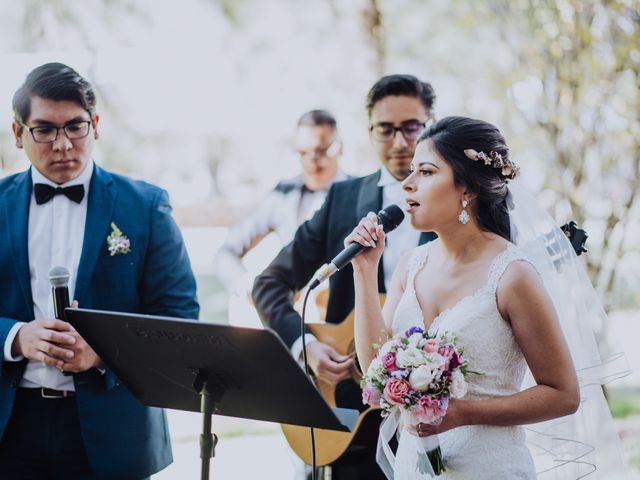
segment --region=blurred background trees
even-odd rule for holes
[[[503,40],[511,46],[518,61],[506,85],[516,106],[531,128],[540,131],[539,141],[528,144],[532,152],[538,150],[546,164],[546,186],[553,192],[556,213],[566,218],[571,215],[590,232],[590,253],[586,256],[594,284],[609,304],[634,304],[632,293],[637,290],[640,259],[638,236],[640,177],[640,14],[638,1],[548,1],[518,0],[485,2],[477,11],[476,19],[496,18],[495,25]],[[621,293],[614,300],[613,295],[615,286]]]
[[[377,15],[384,28],[386,48],[380,50],[379,57],[390,71],[408,60],[430,64],[439,99],[444,97],[438,79],[443,75],[458,88],[445,90],[464,98],[459,113],[490,119],[504,131],[531,185],[542,194],[541,200],[560,223],[572,218],[589,231],[587,263],[594,284],[605,300],[607,308],[638,306],[640,218],[638,196],[640,189],[640,4],[636,1],[558,0],[492,0],[485,2],[453,2],[445,6],[432,2],[406,2],[406,9],[387,1],[387,9]]]
[[[489,0],[485,2],[404,0],[309,1],[279,0],[265,4],[256,0],[186,0],[182,2],[131,0],[62,0],[13,2],[0,0],[3,71],[0,87],[3,122],[0,127],[0,162],[5,174],[25,167],[10,135],[11,95],[30,68],[45,61],[64,60],[88,75],[98,90],[103,133],[98,158],[103,165],[162,184],[171,194],[183,226],[227,226],[255,202],[281,177],[297,173],[297,162],[288,145],[296,116],[309,108],[323,107],[335,111],[345,143],[344,167],[351,173],[364,174],[378,167],[367,139],[364,98],[369,87],[380,75],[393,72],[410,72],[431,82],[437,91],[437,115],[460,114],[480,117],[496,123],[503,130],[524,173],[523,177],[559,222],[574,218],[590,232],[586,260],[593,281],[610,308],[637,308],[640,303],[639,201],[640,131],[640,10],[637,0]]]

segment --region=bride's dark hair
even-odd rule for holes
[[[471,209],[481,229],[495,233],[510,241],[511,237],[507,199],[508,195],[507,179],[500,169],[487,164],[481,159],[474,161],[465,154],[465,150],[473,150],[484,153],[488,156],[495,152],[500,155],[505,162],[510,162],[509,151],[504,138],[498,128],[487,122],[470,118],[453,116],[444,118],[431,126],[421,135],[418,142],[430,140],[438,154],[452,167],[455,186],[464,186],[467,191],[476,195],[475,201],[471,202]]]

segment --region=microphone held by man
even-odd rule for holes
[[[54,318],[65,321],[65,309],[69,307],[70,303],[68,286],[70,275],[67,268],[59,266],[55,266],[49,271],[48,276],[49,281],[52,287],[52,293],[54,313]],[[60,367],[58,367],[63,375],[70,376],[72,372],[65,371]]]
[[[70,276],[68,269],[64,267],[56,266],[49,271],[48,278],[52,288],[52,292],[54,311],[54,318],[61,320],[65,320],[64,310],[70,306],[68,284]]]

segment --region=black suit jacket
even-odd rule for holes
[[[283,248],[269,266],[256,278],[252,294],[254,303],[263,323],[277,332],[289,348],[300,336],[300,317],[293,307],[293,295],[306,285],[320,266],[329,261],[344,248],[344,239],[368,212],[378,212],[382,205],[382,188],[377,186],[380,176],[380,171],[371,175],[336,183],[331,186],[323,205],[312,218],[299,227],[292,242]],[[354,307],[354,296],[353,271],[350,264],[330,277],[329,298],[327,309],[326,322],[339,323],[344,320]],[[378,276],[379,292],[385,293],[383,270],[381,261]],[[420,238],[421,244],[435,238],[434,233],[423,233]],[[416,245],[407,245],[407,251]]]

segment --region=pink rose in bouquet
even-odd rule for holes
[[[396,354],[393,352],[389,352],[383,356],[381,362],[382,360],[382,365],[384,368],[390,372],[391,372],[395,371],[400,369],[399,368],[396,363]]]
[[[411,385],[405,379],[391,378],[386,384],[383,394],[386,401],[394,405],[405,405],[405,399],[412,390]]]
[[[363,403],[376,407],[380,406],[381,393],[374,387],[370,385],[366,385],[363,389],[362,395],[362,399]]]
[[[429,395],[423,395],[418,399],[416,411],[416,416],[420,423],[425,423],[430,424],[437,423],[445,415],[448,405],[448,399],[439,400]]]

